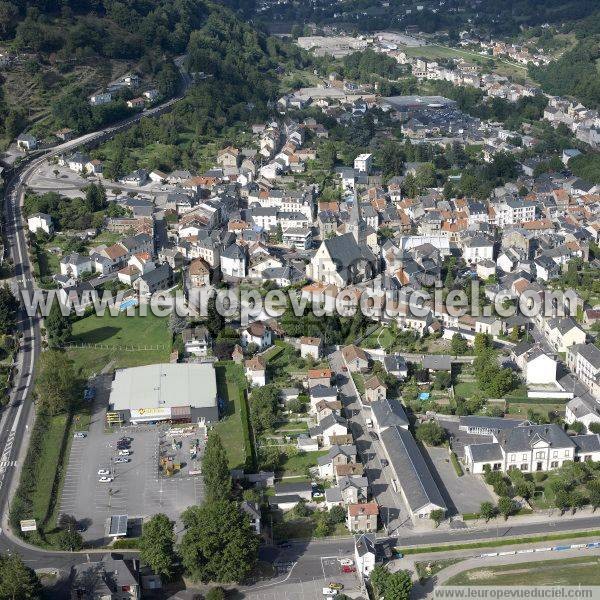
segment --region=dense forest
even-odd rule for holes
[[[347,0],[334,3],[299,0],[293,0],[286,3],[273,3],[269,10],[262,13],[259,18],[268,26],[274,25],[282,30],[287,27],[288,32],[294,23],[298,27],[308,23],[349,25],[358,31],[374,31],[385,28],[404,28],[412,25],[425,32],[432,33],[446,30],[450,37],[456,37],[461,28],[471,31],[501,35],[518,34],[522,26],[535,26],[548,23],[555,24],[585,18],[597,9],[597,0],[504,0],[500,2],[493,0],[446,0],[441,10],[439,2],[408,0],[390,0],[385,8],[379,0]]]
[[[173,95],[179,84],[179,76],[172,60],[174,56],[188,53],[190,71],[205,72],[209,78],[194,88],[186,102],[185,119],[188,127],[206,129],[209,121],[216,129],[224,119],[238,116],[251,104],[263,110],[267,100],[275,96],[275,70],[280,63],[300,59],[300,50],[284,51],[280,43],[255,30],[242,18],[242,12],[252,9],[252,3],[239,0],[229,0],[218,3],[200,0],[63,0],[59,3],[49,0],[31,0],[16,2],[1,0],[0,5],[0,37],[18,52],[36,53],[40,64],[61,65],[65,69],[72,69],[74,64],[93,64],[108,60],[135,60],[140,72],[150,76],[164,98]],[[81,133],[122,118],[129,113],[123,98],[106,106],[90,107],[87,99],[90,89],[78,88],[57,96],[49,105],[57,126],[69,127]],[[14,137],[26,124],[22,109],[7,106],[0,95],[0,117],[5,123],[5,134]]]

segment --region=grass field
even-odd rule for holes
[[[564,413],[565,407],[565,402],[541,403],[537,403],[533,404],[513,402],[508,400],[509,409],[508,416],[512,416],[517,418],[526,417],[529,410],[531,410],[544,416],[547,416],[549,412],[555,412]]]
[[[227,452],[230,468],[241,468],[252,465],[254,455],[248,419],[248,413],[242,386],[246,385],[242,367],[232,362],[223,362],[216,365],[217,391],[219,397],[226,402],[226,412],[223,418],[216,424],[215,429],[219,434]]]
[[[476,382],[469,382],[466,381],[462,382],[458,382],[454,387],[454,391],[456,396],[463,398],[470,398],[475,395],[478,389],[478,386]]]
[[[283,476],[305,475],[307,468],[316,466],[318,458],[328,454],[328,451],[315,451],[311,452],[301,453],[290,456],[286,456],[282,464],[281,468]]]
[[[448,580],[447,585],[533,586],[538,585],[600,585],[600,558],[595,556],[582,556],[576,558],[525,563],[482,568],[466,571]]]
[[[109,362],[114,361],[115,368],[129,367],[168,361],[171,348],[171,335],[168,328],[169,319],[158,317],[149,312],[147,316],[136,316],[128,317],[124,312],[113,318],[107,311],[104,316],[92,315],[74,322],[72,341],[77,344],[100,344],[109,348],[86,347],[69,349],[69,356],[75,363],[75,368],[80,370],[82,376],[100,372]],[[150,349],[143,349],[147,345]]]

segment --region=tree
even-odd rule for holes
[[[79,382],[76,377],[72,362],[63,352],[56,350],[49,350],[41,355],[40,361],[41,367],[36,384],[37,393],[40,405],[52,415],[71,410],[75,404],[80,390]]]
[[[596,480],[589,481],[586,487],[589,500],[590,504],[594,511],[600,506],[600,480]]]
[[[333,524],[337,524],[344,523],[346,519],[346,512],[343,507],[339,506],[340,505],[335,505],[330,509],[329,514],[329,518]]]
[[[182,520],[185,527],[185,532],[179,547],[179,551],[185,571],[193,581],[210,582],[242,582],[255,566],[258,556],[259,540],[254,532],[247,515],[243,513],[235,502],[219,500],[188,508],[182,515]]]
[[[571,506],[572,503],[571,494],[567,489],[559,489],[555,495],[555,505],[561,512],[561,514],[568,510]]]
[[[440,523],[444,520],[445,516],[445,511],[442,509],[434,509],[430,514],[430,518],[434,523],[436,528],[438,527]]]
[[[390,574],[388,570],[385,566],[381,565],[376,565],[371,572],[370,577],[370,581],[374,591],[375,595],[377,598],[381,597],[384,593],[386,585],[388,579]]]
[[[259,434],[266,430],[272,429],[275,422],[278,407],[279,389],[274,385],[270,384],[263,387],[254,389],[251,394],[250,410],[251,414],[252,425],[256,434]]]
[[[19,303],[6,283],[4,286],[0,287],[0,332],[6,334],[14,332],[16,324],[16,320]]]
[[[466,354],[469,348],[467,340],[463,336],[458,333],[455,333],[452,338],[451,343],[451,350],[455,356]]]
[[[599,434],[600,434],[600,422],[592,422],[588,427],[590,433]]]
[[[81,535],[77,531],[70,529],[64,529],[57,534],[56,540],[59,547],[61,550],[76,551],[83,549],[83,540]]]
[[[530,481],[523,480],[515,483],[515,491],[516,495],[520,496],[525,499],[528,499],[532,497],[535,491],[535,484]]]
[[[402,570],[389,574],[385,584],[384,596],[385,600],[409,600],[412,588],[412,580],[408,571]]]
[[[55,297],[48,316],[45,320],[45,325],[48,336],[48,343],[51,349],[61,347],[71,338],[72,332],[72,323],[70,317],[63,315],[57,297]]]
[[[443,390],[449,388],[451,384],[451,377],[450,373],[443,371],[438,371],[435,376],[434,387],[439,390]]]
[[[503,515],[506,521],[510,515],[516,512],[517,508],[516,503],[510,498],[506,496],[501,496],[498,502],[498,509],[499,513]]]
[[[140,548],[140,557],[142,561],[149,565],[153,572],[158,575],[167,579],[171,578],[174,572],[175,553],[174,552],[174,522],[169,519],[165,514],[161,513],[152,516],[149,521],[144,524],[139,546]]]
[[[435,421],[427,421],[419,426],[416,431],[416,436],[418,440],[430,446],[438,446],[443,443],[445,436],[445,430]]]
[[[476,333],[474,340],[474,351],[476,355],[480,355],[488,349],[492,347],[492,339],[489,334],[481,333]]]
[[[480,504],[479,514],[481,518],[485,519],[486,523],[491,519],[495,517],[497,513],[496,507],[490,502],[485,501]]]
[[[11,555],[0,555],[0,598],[8,600],[34,600],[41,597],[41,585],[37,576],[33,570],[27,567],[19,555],[13,554]]]
[[[203,473],[206,497],[208,501],[215,501],[228,499],[231,493],[232,485],[231,476],[226,451],[218,434],[215,430],[211,430],[208,436],[203,461]]]
[[[569,429],[571,430],[578,435],[582,434],[585,430],[585,424],[579,421],[575,421],[569,425]]]
[[[206,325],[213,339],[217,338],[219,333],[225,324],[225,318],[218,312],[216,305],[216,298],[213,294],[208,300],[207,305],[207,314]]]
[[[300,500],[294,507],[293,510],[294,516],[300,518],[308,517],[311,513],[311,511],[304,500]]]

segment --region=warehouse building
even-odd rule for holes
[[[162,363],[117,370],[111,388],[107,421],[116,424],[144,424],[162,422],[214,423],[218,421],[217,390],[215,372],[212,363]]]

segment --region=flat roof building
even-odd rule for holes
[[[117,370],[112,384],[109,403],[109,417],[117,415],[119,421],[134,424],[167,421],[213,423],[218,420],[217,392],[215,371],[211,363],[161,363]]]

